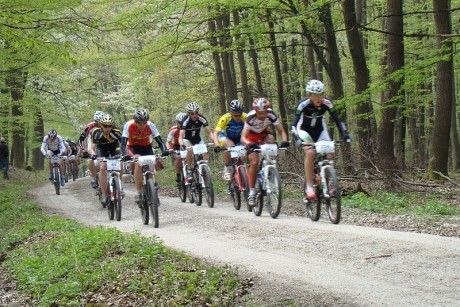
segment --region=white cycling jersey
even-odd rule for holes
[[[55,151],[59,150],[61,154],[65,152],[66,148],[64,143],[64,139],[60,136],[58,134],[54,140],[52,140],[46,135],[43,139],[43,141],[41,147],[41,151],[43,155],[47,155],[47,150],[54,151]]]

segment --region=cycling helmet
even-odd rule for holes
[[[114,119],[112,115],[108,114],[104,114],[104,115],[101,120],[100,123],[103,125],[113,125],[114,121]]]
[[[133,119],[134,117],[134,121],[137,122],[145,123],[149,120],[149,116],[148,111],[142,108],[137,108],[136,110],[135,108]]]
[[[230,103],[229,107],[231,112],[242,113],[243,111],[243,103],[238,100],[232,100]]]
[[[308,82],[306,86],[306,91],[307,93],[316,94],[323,94],[324,92],[324,85],[321,81],[312,79]]]
[[[6,143],[6,139],[4,137],[0,137],[0,143]]]
[[[55,129],[51,129],[48,134],[48,137],[52,140],[54,140],[57,136],[57,131]]]
[[[96,123],[99,123],[104,115],[104,112],[100,111],[96,111],[94,114],[93,118]]]
[[[187,104],[186,109],[187,112],[195,112],[199,110],[199,105],[195,102],[189,102],[191,103]]]
[[[269,109],[270,105],[269,101],[265,98],[256,98],[253,103],[253,107],[255,111],[264,111]]]
[[[182,122],[182,121],[187,114],[183,112],[181,112],[177,114],[175,118],[177,122]]]

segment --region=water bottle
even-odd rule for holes
[[[263,175],[263,170],[260,170],[258,174],[258,179],[260,187],[263,187],[264,180]]]

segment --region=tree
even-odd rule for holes
[[[446,35],[452,34],[452,29],[450,7],[450,0],[433,0],[434,17],[436,26],[437,41],[437,45],[444,57],[438,61],[436,68],[436,98],[434,124],[431,140],[432,139],[430,151],[430,161],[428,171],[429,178],[436,179],[441,179],[440,173],[448,177],[449,140],[452,117],[454,75],[452,54],[453,48],[452,41]]]

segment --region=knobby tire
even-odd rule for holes
[[[205,196],[208,206],[208,207],[213,208],[214,206],[214,192],[212,179],[209,166],[205,165],[203,168],[203,172],[202,177],[203,175],[204,189]]]
[[[55,191],[57,195],[60,195],[60,176],[59,167],[54,167],[53,174],[54,183]]]
[[[326,204],[328,216],[330,220],[333,224],[338,224],[341,219],[341,193],[340,188],[337,177],[335,171],[332,167],[325,168],[325,176],[327,187],[328,192],[330,197],[326,199]]]
[[[122,208],[121,189],[120,184],[118,176],[115,176],[112,181],[113,181],[113,195],[114,199],[113,204],[114,202],[115,216],[116,220],[119,221],[121,220],[122,212]]]
[[[106,191],[106,197],[108,216],[111,221],[112,220],[114,219],[115,205],[110,196],[110,184],[108,181]]]
[[[159,227],[159,214],[158,210],[159,200],[157,191],[154,180],[150,177],[147,181],[147,190],[149,190],[149,196],[147,199],[154,229]]]

